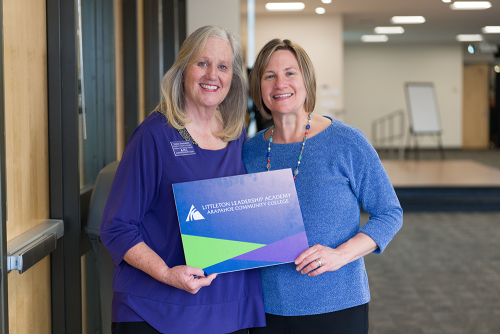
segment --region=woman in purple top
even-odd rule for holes
[[[257,269],[224,274],[216,277],[216,273],[205,277],[203,269],[186,266],[172,190],[173,183],[236,175],[246,173],[241,158],[242,145],[247,138],[242,126],[246,109],[247,83],[244,72],[242,49],[234,34],[218,27],[206,26],[192,33],[183,44],[175,63],[162,80],[163,99],[157,108],[136,130],[128,143],[117,171],[103,216],[100,236],[115,263],[112,311],[113,333],[247,333],[247,328],[266,326],[259,275]]]

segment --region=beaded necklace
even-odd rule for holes
[[[308,132],[310,128],[311,118],[312,114],[310,113],[309,112],[308,119],[308,124],[306,125],[306,129],[298,159],[296,168],[293,173],[293,179],[295,180],[297,175],[299,172],[299,166],[301,162],[303,151],[307,138]],[[274,124],[271,130],[271,134],[268,145],[267,162],[267,163],[266,167],[269,172],[271,167],[270,161],[271,153],[271,144],[273,141],[273,137],[275,125]]]

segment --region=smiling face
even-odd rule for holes
[[[300,115],[301,112],[305,112],[305,107],[304,105],[307,95],[303,77],[297,60],[292,52],[287,50],[280,50],[273,53],[261,79],[261,89],[263,102],[272,113],[274,118],[278,114],[292,114]]]
[[[232,65],[233,54],[231,46],[225,41],[219,38],[211,37],[207,39],[204,49],[194,63],[190,64],[186,69],[184,74],[185,102],[186,109],[193,108],[211,108],[215,109],[224,99],[229,91],[233,72]]]

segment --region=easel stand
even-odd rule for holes
[[[412,141],[414,142],[413,151],[415,152],[414,157],[415,155],[416,160],[419,160],[419,152],[418,137],[421,136],[435,136],[437,141],[437,145],[440,152],[441,159],[443,160],[445,159],[445,155],[442,143],[441,134],[441,132],[429,133],[416,133],[410,128],[409,134],[407,138],[407,142],[406,146],[408,147],[408,152],[413,149],[412,148]],[[406,159],[406,155],[405,153],[405,157]],[[408,157],[409,159],[409,155],[408,153]]]
[[[419,154],[418,137],[426,135],[436,136],[438,145],[441,155],[441,159],[445,159],[441,138],[441,124],[438,109],[437,101],[434,86],[432,83],[405,83],[408,109],[410,118],[410,130],[407,142],[414,141],[415,145],[416,159],[419,159]]]

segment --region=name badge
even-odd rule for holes
[[[192,155],[196,154],[196,153],[192,144],[191,141],[178,141],[174,142],[170,142],[171,145],[175,156],[179,156]]]

